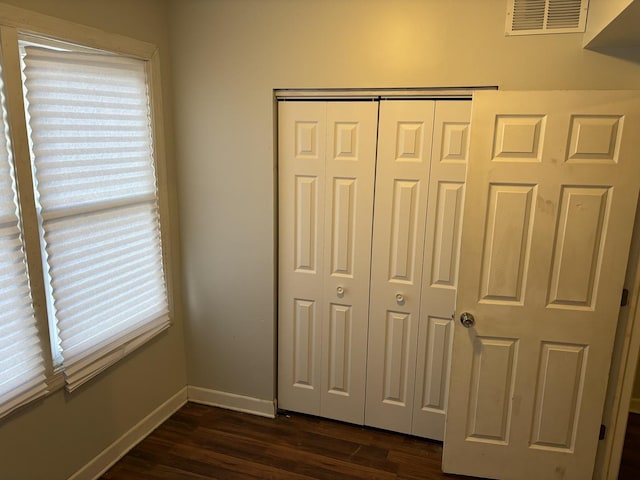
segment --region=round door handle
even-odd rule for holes
[[[340,286],[338,286],[336,290],[338,296],[339,296],[343,295],[345,291],[344,287]]]
[[[470,328],[474,326],[475,324],[475,319],[473,315],[471,313],[467,312],[463,312],[460,317],[460,321],[465,328]]]
[[[398,304],[402,304],[404,302],[404,298],[403,294],[399,293],[397,294],[396,295],[396,301]]]

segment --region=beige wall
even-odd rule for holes
[[[58,392],[0,421],[0,478],[9,480],[28,479],[65,480],[141,420],[185,386],[186,376],[180,293],[178,288],[176,303],[177,313],[174,326],[84,387],[70,395]],[[170,109],[171,105],[167,16],[163,2],[147,0],[10,0],[5,3],[55,16],[153,43],[159,46],[164,68],[164,102],[170,108],[167,112],[167,132],[169,174],[172,186],[170,201],[177,226],[177,198],[175,192],[175,161]],[[176,255],[172,259],[179,270],[177,227],[172,233]]]
[[[186,334],[189,384],[264,399],[274,397],[275,305],[275,216],[274,114],[272,89],[290,87],[388,87],[497,85],[505,89],[619,89],[640,87],[640,54],[624,60],[582,49],[582,34],[504,37],[505,0],[224,0],[174,0],[172,4],[172,37],[177,149],[180,165],[180,207],[184,262],[185,302],[189,317]]]

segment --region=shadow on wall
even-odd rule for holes
[[[636,64],[640,64],[640,45],[632,47],[588,47],[587,50],[604,55],[610,56]]]

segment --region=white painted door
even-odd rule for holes
[[[468,150],[471,101],[438,101],[435,105],[434,129],[426,220],[426,227],[420,313],[419,317],[414,401],[411,434],[443,441],[453,336],[453,318],[458,280],[458,267],[464,187]]]
[[[434,101],[383,101],[380,107],[375,209],[373,232],[373,249],[371,281],[367,384],[365,421],[368,425],[411,434],[415,379],[418,320],[419,316],[426,211],[433,127]]]
[[[326,121],[326,104],[307,102],[301,103],[279,103],[278,151],[279,203],[278,362],[278,407],[316,415],[320,413],[321,383],[321,350],[320,346],[322,314],[324,299],[324,266],[322,241],[324,237]]]
[[[494,478],[525,479],[591,479],[618,311],[640,181],[640,95],[636,92],[593,92],[482,92],[474,96],[470,153],[463,221],[458,299],[443,465],[444,471]],[[465,311],[474,315],[476,325],[466,330],[457,319]]]
[[[364,405],[373,194],[376,148],[377,102],[286,102],[279,105],[279,336],[278,399],[279,407],[360,424],[364,422]]]

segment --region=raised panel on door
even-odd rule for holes
[[[439,440],[443,440],[448,393],[453,335],[453,318],[458,280],[458,268],[465,178],[468,156],[470,128],[471,102],[467,101],[436,101],[426,221],[420,315],[417,348],[414,403],[412,423],[412,434]]]
[[[380,107],[375,204],[373,230],[372,262],[367,367],[367,380],[365,422],[369,425],[411,434],[418,332],[426,210],[433,128],[434,101],[382,101]]]
[[[374,178],[375,172],[378,104],[374,102],[335,102],[327,104],[327,128],[324,236],[324,283],[326,314],[322,319],[322,385],[320,414],[325,417],[360,424],[364,422],[368,313]]]
[[[444,471],[484,477],[517,479],[542,478],[586,479],[592,476],[616,324],[638,194],[640,132],[640,95],[636,92],[483,92],[474,97],[469,168],[463,219],[457,313],[471,312],[476,324],[467,330],[456,320],[443,461]]]
[[[279,268],[278,301],[278,404],[280,408],[320,415],[321,387],[321,324],[325,311],[324,289],[325,263],[323,259],[324,251],[326,115],[326,104],[318,102],[288,102],[279,104],[278,144],[279,150]]]

